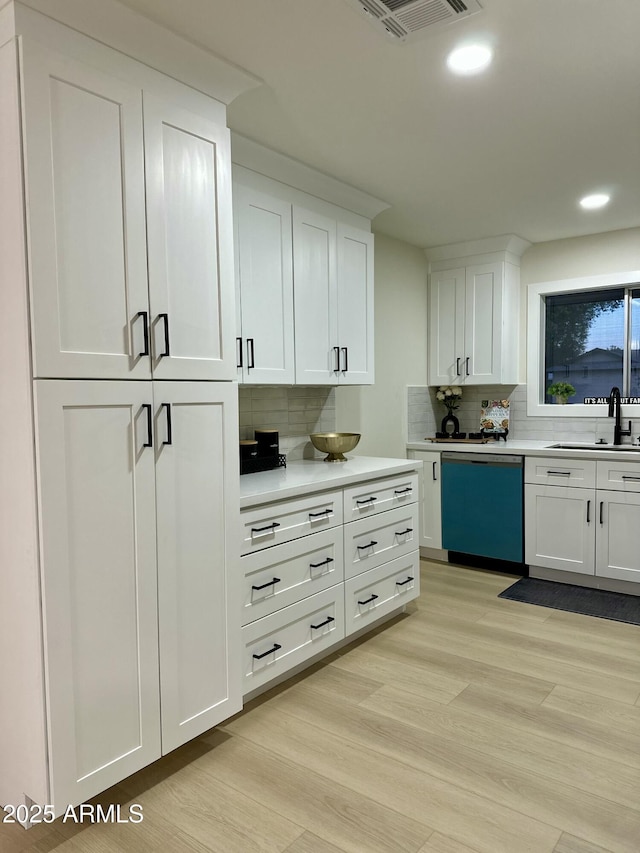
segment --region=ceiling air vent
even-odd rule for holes
[[[428,30],[434,27],[448,24],[479,12],[482,8],[477,0],[345,0],[348,4],[363,13],[377,29],[385,34],[389,40],[397,42],[409,42],[426,35]]]

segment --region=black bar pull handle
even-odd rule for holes
[[[317,630],[335,621],[334,617],[329,616],[325,620],[320,623],[316,625],[312,624],[311,625],[310,627],[315,630]]]
[[[166,412],[167,434],[167,438],[163,441],[163,445],[172,445],[172,421],[171,404],[167,403],[163,403],[162,407]]]
[[[456,358],[456,375],[459,376],[461,375],[460,370],[460,357]]]
[[[136,318],[142,318],[143,322],[143,334],[144,344],[143,351],[138,353],[138,357],[150,356],[149,323],[148,312],[142,311],[137,313]]]
[[[640,477],[636,476],[626,475],[622,475],[621,478],[624,481],[640,481]]]
[[[333,513],[333,509],[328,508],[321,511],[315,513],[311,512],[308,513],[310,519],[313,518],[331,515]]]
[[[369,497],[364,499],[356,499],[356,503],[357,505],[361,505],[371,503],[376,501],[378,497],[372,496]]]
[[[590,510],[591,500],[587,500],[587,505],[586,520],[587,524],[590,523]]]
[[[359,550],[365,550],[373,547],[379,543],[375,540],[371,540],[368,544],[365,545],[357,546],[358,551]]]
[[[340,349],[337,345],[333,347],[334,357],[335,355],[334,372],[340,372]]]
[[[170,356],[170,349],[169,326],[168,313],[158,313],[158,318],[162,320],[164,324],[164,352],[160,353],[160,357],[166,357]]]
[[[275,577],[270,581],[260,585],[252,585],[252,590],[259,591],[276,584],[281,582],[280,578]]]
[[[604,502],[602,501],[600,502],[599,513],[599,521],[600,525],[604,525],[603,516],[603,512]]]
[[[247,354],[248,362],[247,366],[249,370],[255,368],[255,347],[253,338],[247,338]]]
[[[327,557],[326,559],[318,563],[313,563],[309,564],[310,568],[317,568],[331,563],[334,562],[334,558]]]
[[[236,337],[237,351],[237,368],[243,368],[243,348],[242,337]]]
[[[572,472],[566,471],[547,470],[547,475],[566,476],[570,477]]]
[[[274,653],[283,647],[280,644],[274,643],[273,647],[269,649],[263,653],[259,654],[253,654],[253,659],[259,660],[269,655]]]
[[[406,487],[406,488],[394,490],[394,494],[399,495],[400,495],[412,492],[412,487]]]
[[[434,461],[432,464],[433,468],[432,469],[432,477],[433,481],[437,481],[436,473],[437,467],[437,462]]]
[[[280,523],[274,522],[270,524],[263,527],[256,528],[252,527],[251,529],[251,533],[257,533],[269,531],[272,531],[281,526]]]
[[[401,586],[403,586],[413,581],[415,579],[411,576],[408,576],[406,580],[402,581],[396,581],[396,585]]]
[[[466,357],[465,362],[465,370],[466,376],[469,376],[470,375],[469,370],[469,362],[470,358],[468,357]]]
[[[344,352],[344,366],[341,371],[345,373],[348,372],[348,348],[346,347],[342,347],[341,350],[343,354]]]
[[[358,604],[360,605],[364,605],[370,603],[375,600],[379,598],[379,596],[375,594],[372,594],[369,598],[362,601],[358,599]]]
[[[153,419],[152,408],[151,404],[143,404],[142,407],[146,412],[147,416],[147,441],[143,443],[143,447],[153,447]]]
[[[406,528],[405,530],[398,532],[396,532],[395,536],[404,536],[408,534],[413,532],[413,528]]]

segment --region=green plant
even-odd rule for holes
[[[560,381],[552,384],[547,390],[547,394],[551,396],[565,398],[575,395],[576,391],[574,387],[569,383]]]

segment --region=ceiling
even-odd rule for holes
[[[512,233],[536,242],[640,226],[640,1],[631,0],[480,0],[483,10],[476,15],[424,31],[424,37],[407,45],[391,43],[357,11],[342,0],[126,0],[125,4],[261,78],[264,84],[238,97],[227,109],[231,129],[352,185],[391,204],[374,222],[374,230],[425,247]],[[495,60],[486,73],[471,77],[453,77],[445,67],[446,55],[455,45],[474,37],[491,41]],[[611,203],[602,211],[584,212],[576,204],[581,195],[599,190],[611,193]]]

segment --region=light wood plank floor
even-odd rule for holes
[[[78,825],[60,822],[28,831],[0,824],[0,853],[106,853],[163,851],[201,853],[486,853],[638,853],[640,849],[640,627],[506,601],[495,596],[515,579],[502,574],[422,562],[423,596],[401,617],[250,703],[241,714],[106,792],[100,803],[142,804],[145,818],[141,824]]]

